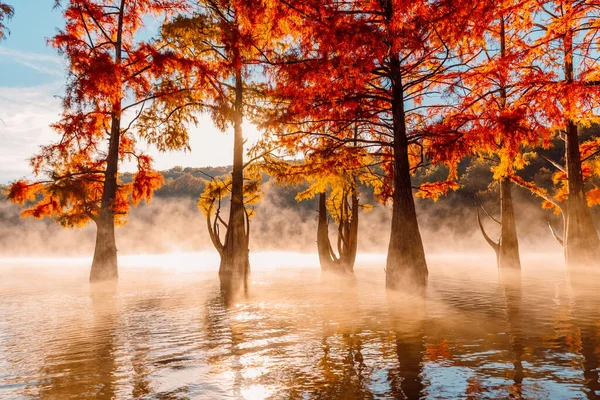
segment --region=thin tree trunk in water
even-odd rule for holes
[[[118,99],[113,104],[113,109],[111,115],[111,129],[104,184],[99,215],[96,221],[97,232],[94,255],[89,278],[90,282],[118,279],[117,247],[116,246],[114,213],[111,207],[115,200],[118,186],[117,182],[121,126],[121,96],[120,87],[117,95]],[[125,0],[121,0],[119,9],[117,35],[115,46],[115,65],[120,66],[122,59],[122,42],[123,20],[125,8]],[[120,85],[120,80],[116,81]]]
[[[499,180],[501,217],[500,221],[494,218],[481,206],[485,213],[495,222],[500,225],[500,234],[497,242],[491,239],[485,231],[480,217],[479,210],[477,212],[478,223],[482,234],[487,242],[495,251],[497,260],[497,264],[500,269],[520,269],[520,259],[518,241],[512,198],[512,185],[510,179],[505,177]]]
[[[512,182],[507,178],[501,178],[500,183],[501,220],[501,230],[497,258],[498,256],[498,268],[521,268],[520,261],[519,248],[512,198]]]
[[[236,72],[236,95],[234,111],[234,155],[232,177],[232,184],[230,213],[219,273],[222,278],[227,280],[234,279],[246,279],[250,271],[249,260],[248,237],[246,230],[246,220],[243,189],[243,148],[244,142],[242,132],[242,97],[243,91],[241,69]]]
[[[340,241],[339,257],[334,254],[330,240],[329,235],[326,200],[326,193],[319,193],[319,199],[317,241],[318,254],[322,270],[340,272],[352,273],[353,271],[357,251],[358,229],[358,217],[359,201],[355,189],[352,189],[351,200],[351,219],[348,221],[345,219],[340,222],[343,225],[338,234],[343,236]],[[344,198],[341,203],[344,204],[345,200]],[[344,218],[348,218],[347,214]]]
[[[343,266],[346,272],[353,272],[357,252],[358,238],[359,214],[358,215],[359,207],[359,202],[355,186],[353,186],[351,194],[351,209],[352,217],[350,223],[349,234],[347,239],[348,243],[343,262]]]
[[[393,181],[394,185],[391,234],[388,251],[386,270],[386,286],[390,289],[399,289],[411,287],[415,285],[422,287],[426,285],[428,272],[423,246],[418,224],[412,190],[408,152],[408,142],[405,123],[403,90],[401,78],[400,62],[394,55],[391,61],[392,86],[393,98],[392,105],[394,133],[394,172]]]
[[[568,121],[565,140],[565,154],[567,170],[568,190],[568,197],[566,203],[566,220],[564,238],[565,259],[569,267],[597,262],[600,246],[600,241],[589,210],[585,196],[585,189],[583,179],[579,144],[578,129],[574,121]],[[572,83],[574,79],[573,54],[573,31],[568,31],[564,38],[565,57],[564,64],[566,83]]]
[[[318,223],[317,234],[317,244],[319,259],[322,270],[331,270],[335,268],[335,261],[331,252],[331,245],[329,237],[327,212],[326,205],[326,193],[319,193]]]

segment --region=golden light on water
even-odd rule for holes
[[[499,277],[493,258],[465,259],[440,255],[431,257],[431,274],[426,296],[392,295],[385,291],[381,254],[367,255],[358,262],[354,278],[342,278],[323,273],[315,266],[313,253],[258,253],[253,260],[253,272],[247,289],[232,298],[221,290],[214,266],[200,264],[203,253],[184,253],[161,256],[143,255],[125,256],[118,285],[98,293],[85,284],[87,269],[84,260],[63,259],[2,261],[0,271],[5,278],[0,286],[0,312],[5,317],[0,326],[0,352],[6,355],[0,366],[7,374],[0,379],[0,395],[65,398],[88,397],[104,393],[105,397],[224,398],[264,399],[271,398],[395,398],[433,391],[447,399],[492,392],[503,398],[514,392],[528,398],[541,398],[550,391],[572,399],[595,389],[588,376],[597,366],[590,357],[600,345],[600,298],[593,292],[579,288],[567,279],[563,266],[546,258],[525,257],[520,282]],[[524,366],[528,380],[517,384],[512,378]],[[27,377],[43,377],[33,382]]]
[[[273,394],[273,390],[266,387],[262,385],[252,385],[252,386],[242,389],[241,393],[244,398],[250,400],[261,400],[269,398]]]

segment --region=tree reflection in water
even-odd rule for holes
[[[586,273],[585,279],[564,279],[564,269],[558,268],[541,274],[525,266],[520,274],[499,274],[497,269],[456,265],[446,270],[433,271],[425,294],[392,294],[380,288],[384,273],[363,267],[358,268],[351,280],[305,269],[254,271],[250,281],[229,285],[196,271],[181,278],[169,273],[144,275],[124,269],[119,287],[100,290],[75,285],[62,287],[50,280],[38,286],[2,290],[0,313],[8,322],[0,325],[0,350],[4,356],[0,378],[0,397],[83,398],[300,398],[304,399],[441,398],[596,398],[599,393],[598,371],[600,355],[600,298],[595,287],[600,278]]]

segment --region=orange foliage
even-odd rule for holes
[[[490,160],[495,179],[508,178],[543,199],[543,207],[559,212],[569,193],[566,173],[555,172],[553,193],[519,177],[519,172],[528,164],[534,150],[548,147],[570,122],[586,127],[597,121],[600,74],[596,57],[600,25],[596,3],[590,2],[515,0],[420,0],[405,2],[392,0],[338,1],[297,0],[291,3],[272,0],[222,0],[191,2],[186,0],[143,0],[115,2],[106,0],[70,0],[64,2],[65,27],[48,42],[67,58],[69,69],[61,119],[52,126],[61,137],[30,159],[37,182],[16,181],[10,187],[9,199],[28,208],[23,215],[56,218],[62,225],[77,226],[95,219],[108,203],[114,215],[125,216],[131,206],[150,200],[153,191],[162,184],[162,176],[152,168],[152,159],[136,150],[140,138],[162,150],[189,148],[187,126],[198,121],[195,112],[207,112],[222,131],[237,118],[249,117],[267,132],[259,151],[270,148],[270,140],[287,155],[306,158],[304,162],[290,165],[274,162],[268,166],[281,182],[338,178],[354,184],[355,179],[372,187],[383,203],[394,196],[394,177],[411,174],[439,163],[450,167],[447,179],[425,183],[416,189],[415,196],[435,199],[459,188],[457,170],[460,160],[473,156]],[[597,180],[600,176],[600,138],[579,144],[589,206],[600,203]],[[148,18],[164,18],[160,41],[140,40],[140,31]],[[137,171],[132,182],[119,181],[118,163],[137,160]],[[13,9],[0,2],[0,40],[3,36],[4,19],[11,16]],[[300,197],[323,190],[316,186]],[[400,153],[409,165],[398,163]],[[564,67],[573,64],[573,73]],[[115,146],[106,149],[113,138]]]
[[[70,0],[62,2],[65,25],[48,43],[65,56],[68,62],[68,78],[61,119],[51,126],[61,137],[55,142],[45,146],[31,160],[33,171],[39,180],[32,182],[17,181],[11,185],[9,199],[19,204],[28,206],[23,215],[37,218],[50,217],[65,226],[80,226],[97,219],[103,206],[111,212],[119,222],[123,222],[131,204],[137,204],[142,200],[149,201],[153,191],[162,184],[162,176],[152,169],[150,158],[137,152],[135,127],[139,114],[135,116],[143,103],[171,94],[170,86],[157,86],[155,82],[185,70],[185,63],[173,53],[162,50],[162,45],[154,41],[138,40],[144,21],[151,17],[167,18],[189,9],[187,0],[146,0],[114,2],[107,0]],[[138,170],[132,182],[127,183],[119,181],[118,164],[129,159],[138,159]],[[172,148],[186,147],[187,136],[179,130],[166,132],[163,141],[173,144]],[[116,151],[107,145],[118,134]]]
[[[432,104],[432,98],[424,101],[430,92],[448,87],[447,75],[461,62],[458,49],[467,37],[481,37],[482,33],[477,18],[484,18],[490,7],[489,2],[447,1],[442,0],[405,2],[389,1],[340,2],[303,0],[294,3],[292,15],[302,15],[301,20],[294,19],[288,24],[294,28],[289,40],[290,46],[267,68],[271,79],[270,96],[276,104],[263,125],[280,145],[295,156],[321,152],[321,158],[339,157],[339,151],[328,154],[326,149],[359,149],[370,156],[370,181],[379,198],[385,202],[392,197],[395,159],[394,137],[406,136],[410,173],[426,167],[444,151],[444,145],[429,136],[439,136],[429,128],[431,112],[438,104]],[[449,185],[432,183],[429,197],[438,197],[442,192],[433,189]],[[403,104],[402,121],[392,115],[399,104]],[[402,91],[392,89],[392,83],[401,81]],[[455,178],[452,169],[449,179]],[[394,59],[401,60],[398,67]]]
[[[429,198],[437,201],[441,196],[445,196],[450,190],[454,191],[459,190],[460,186],[456,181],[446,180],[448,181],[443,181],[431,183],[426,183],[419,186],[418,190],[415,195],[422,198]]]
[[[495,180],[513,176],[528,163],[524,151],[527,147],[548,146],[552,134],[539,118],[537,110],[541,105],[531,88],[544,75],[534,68],[529,68],[528,52],[529,48],[527,41],[533,17],[528,3],[509,0],[502,0],[493,4],[485,18],[481,22],[486,34],[480,38],[470,38],[463,44],[461,54],[468,68],[449,73],[447,78],[453,81],[448,94],[452,100],[444,107],[440,108],[432,115],[438,119],[433,128],[431,157],[437,162],[443,162],[453,169],[465,156],[474,155],[490,161]]]
[[[137,205],[143,200],[149,202],[152,196],[153,191],[161,186],[164,182],[163,176],[158,172],[150,170],[140,170],[135,174],[133,182],[132,195],[133,203]]]
[[[29,201],[34,201],[37,195],[41,192],[43,184],[35,183],[31,184],[26,182],[22,180],[19,180],[11,185],[9,189],[8,199],[18,204],[23,205]]]

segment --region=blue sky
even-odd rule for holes
[[[11,87],[36,86],[58,82],[63,82],[62,73],[63,69],[62,62],[54,50],[46,45],[46,39],[54,35],[57,29],[62,23],[61,13],[59,9],[53,10],[53,2],[46,0],[14,0],[8,2],[15,7],[15,17],[7,23],[11,32],[7,40],[0,44],[0,87]]]
[[[64,93],[64,81],[65,63],[53,48],[46,46],[46,39],[51,37],[62,24],[62,14],[60,9],[53,9],[54,0],[4,0],[15,7],[15,17],[7,23],[11,33],[6,40],[0,43],[0,185],[22,178],[31,178],[28,159],[35,154],[40,146],[55,141],[59,136],[48,127],[53,122],[58,120],[60,112],[60,102],[56,97]],[[203,117],[198,127],[192,128],[190,135],[191,153],[174,153],[160,154],[146,146],[145,150],[155,158],[156,169],[166,169],[177,165],[195,167],[227,165],[231,163],[232,135],[219,133],[213,126],[208,117]],[[258,132],[250,125],[245,125],[245,133],[250,143],[258,136]],[[123,169],[128,171],[128,166],[124,164]]]

